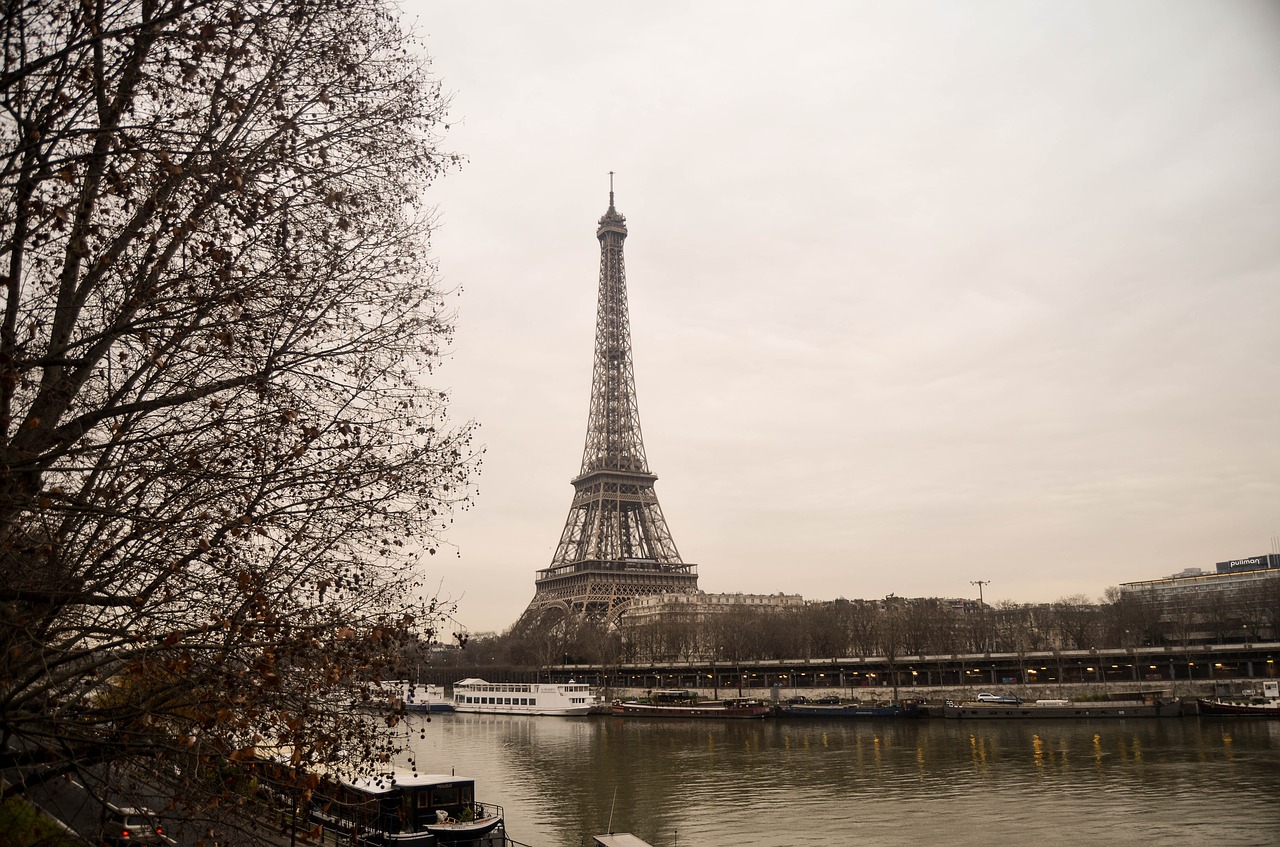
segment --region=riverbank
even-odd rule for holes
[[[916,685],[898,686],[896,698],[892,686],[883,685],[852,687],[787,687],[776,685],[769,688],[743,687],[682,686],[704,699],[715,699],[732,696],[756,697],[765,701],[783,703],[792,698],[804,697],[810,700],[825,696],[837,696],[844,702],[864,704],[890,703],[903,699],[918,699],[928,703],[961,702],[975,700],[980,692],[1012,695],[1025,702],[1062,699],[1074,702],[1105,702],[1117,700],[1137,700],[1154,694],[1163,700],[1180,699],[1187,703],[1201,697],[1213,697],[1217,686],[1226,684],[1234,689],[1250,687],[1254,680],[1237,680],[1104,683],[1069,683],[1049,685],[998,684],[983,686],[934,686]],[[606,702],[615,699],[636,699],[648,696],[654,689],[630,687],[603,687],[601,693]]]

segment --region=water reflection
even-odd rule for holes
[[[1231,845],[1272,844],[1280,830],[1280,734],[1273,724],[1182,719],[1021,722],[921,721],[698,721],[450,715],[433,719],[423,737],[410,733],[421,766],[428,771],[455,771],[479,779],[480,794],[506,806],[512,835],[537,847],[576,847],[608,829],[633,832],[658,847],[756,845],[900,844],[905,840],[958,844],[986,844],[994,834],[1036,842],[1038,847],[1092,842]]]

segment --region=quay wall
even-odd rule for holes
[[[448,687],[461,678],[478,677],[493,682],[585,682],[596,688],[636,694],[655,689],[692,689],[704,694],[738,692],[768,700],[777,689],[780,698],[835,693],[847,700],[880,701],[893,699],[893,682],[897,682],[898,697],[920,697],[933,701],[967,699],[983,691],[1014,693],[1025,699],[1106,698],[1119,691],[1166,691],[1183,698],[1216,693],[1222,685],[1233,691],[1260,687],[1262,680],[1280,678],[1280,642],[1265,643],[1109,648],[1039,652],[901,656],[892,659],[874,656],[821,659],[783,659],[734,662],[698,660],[581,664],[572,662],[544,665],[465,664],[472,656],[460,652],[449,662],[415,668],[409,675],[418,680]]]
[[[1161,683],[1070,683],[1059,685],[999,685],[979,687],[935,686],[899,686],[897,699],[917,699],[932,703],[940,703],[950,700],[958,702],[973,700],[979,691],[1014,695],[1028,702],[1040,699],[1068,699],[1080,702],[1140,698],[1142,694],[1157,692],[1162,699],[1192,700],[1198,697],[1212,697],[1215,693],[1215,682],[1178,680]],[[778,703],[800,696],[812,699],[824,695],[838,695],[843,702],[857,702],[865,704],[887,703],[895,700],[892,686],[878,686],[870,688],[825,688],[799,687],[791,688],[776,686],[768,689],[744,687],[740,695],[772,702],[776,696]],[[600,690],[606,700],[642,698],[653,692],[651,688],[606,687]],[[738,687],[680,686],[696,692],[705,699],[720,699],[739,696]],[[1248,688],[1250,680],[1240,680],[1236,688]]]

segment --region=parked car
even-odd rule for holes
[[[159,818],[154,812],[144,807],[123,807],[108,806],[102,828],[102,841],[109,845],[154,845],[167,844]]]
[[[1001,695],[987,692],[977,693],[977,700],[980,702],[995,703],[1019,705],[1022,702],[1020,698],[1010,695]]]
[[[826,695],[816,699],[814,702],[820,705],[840,705],[840,698],[836,695]]]

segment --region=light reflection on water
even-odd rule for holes
[[[420,738],[422,716],[411,716],[411,741],[420,769],[475,777],[478,797],[504,805],[512,837],[537,847],[580,847],[605,830],[629,831],[659,847],[788,847],[792,845],[989,844],[994,837],[1046,847],[1092,843],[1182,845],[1272,845],[1280,842],[1280,722],[1226,721],[1206,718],[1073,721],[705,721],[457,715],[434,716]]]

